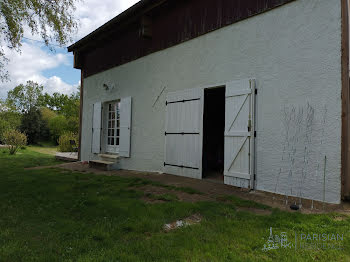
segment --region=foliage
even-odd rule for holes
[[[79,117],[80,105],[80,92],[76,92],[76,93],[71,94],[68,98],[63,104],[61,113],[67,117]]]
[[[58,142],[58,151],[63,152],[74,152],[79,143],[77,134],[72,132],[66,132],[59,137]],[[75,145],[73,145],[72,146],[71,141],[75,141]]]
[[[57,116],[49,120],[48,125],[50,132],[51,138],[52,136],[53,141],[58,142],[58,138],[66,132],[69,128],[67,120],[63,115],[57,115]]]
[[[38,142],[40,140],[41,136],[42,128],[43,124],[40,111],[36,108],[31,108],[31,109],[23,114],[20,129],[22,132],[26,133],[28,139],[28,143],[30,144],[34,144]]]
[[[46,107],[41,107],[40,110],[42,117],[43,121],[47,121],[47,122],[51,119],[57,116],[57,114],[52,110]]]
[[[5,144],[9,146],[9,153],[12,155],[16,154],[16,153],[18,150],[19,149],[27,144],[27,139],[26,135],[16,130],[8,130],[3,133],[3,137]]]
[[[43,94],[43,86],[29,80],[26,84],[19,85],[9,92],[6,101],[0,101],[0,142],[1,140],[1,134],[8,129],[15,129],[20,128],[20,130],[26,133],[30,144],[36,143],[40,141],[47,141],[52,140],[56,145],[59,137],[66,132],[78,133],[79,129],[80,92],[78,91],[70,95],[55,93],[51,95],[47,93]]]
[[[52,117],[49,121],[49,127],[51,135],[56,142],[58,138],[64,131],[69,131],[74,133],[78,133],[79,129],[79,121],[80,99],[80,93],[76,92],[69,96],[65,94],[54,93],[53,95],[46,94],[42,96],[42,105],[54,112],[60,117],[56,119],[51,121]],[[62,124],[60,130],[58,130],[57,122]],[[63,119],[65,119],[66,123],[64,123]]]
[[[21,114],[18,113],[13,111],[0,111],[0,141],[2,141],[2,134],[7,130],[13,129],[17,129],[20,127],[21,119]]]
[[[20,125],[21,119],[21,114],[15,111],[4,101],[0,100],[0,144],[2,140],[2,135],[6,130],[13,129],[18,129]]]
[[[41,107],[40,110],[42,120],[41,133],[40,141],[47,141],[51,140],[49,125],[49,121],[57,116],[57,114],[53,111],[48,108],[44,107]]]
[[[21,84],[17,86],[12,90],[9,91],[7,97],[7,103],[15,108],[16,108],[17,111],[22,112],[27,112],[33,108],[36,107],[40,106],[41,99],[43,88],[43,86],[38,84],[38,83],[31,81],[27,81],[25,85]]]
[[[79,131],[79,117],[70,117],[68,118],[67,119],[68,127],[67,131],[74,132],[74,133],[78,133]]]
[[[0,2],[0,29],[1,37],[0,46],[5,46],[16,51],[20,51],[21,43],[24,33],[24,28],[29,28],[32,34],[41,36],[46,45],[50,47],[50,42],[56,42],[61,45],[63,45],[71,41],[71,37],[77,28],[77,23],[74,18],[75,4],[76,0],[4,0]],[[4,67],[7,61],[2,47],[0,50],[0,81],[8,80],[8,76]]]
[[[73,117],[78,117],[79,115],[80,97],[80,92],[78,91],[68,96],[67,94],[54,93],[50,95],[46,93],[42,96],[41,100],[42,100],[41,104],[46,107],[54,111],[59,114],[63,114],[66,118]]]
[[[42,104],[46,107],[56,112],[61,113],[63,105],[64,105],[69,98],[68,95],[55,92],[51,95],[47,93],[45,93],[42,97]]]

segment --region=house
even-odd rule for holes
[[[81,70],[81,105],[80,160],[115,168],[159,172],[200,179],[218,179],[229,185],[331,203],[339,203],[350,196],[349,111],[349,61],[348,0],[219,0],[142,0],[67,49],[74,54],[74,67]]]

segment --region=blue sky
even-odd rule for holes
[[[67,84],[72,85],[74,85],[79,82],[81,76],[80,71],[81,70],[75,69],[73,67],[73,55],[69,54],[68,64],[62,64],[59,66],[54,68],[43,70],[42,73],[46,78],[49,78],[55,76],[59,77],[64,80]],[[67,49],[65,48],[57,48],[56,51],[58,53],[65,54],[67,53]],[[42,50],[45,50],[45,52],[50,52],[49,48],[45,47],[42,47]]]
[[[25,30],[24,34],[25,38],[22,42],[21,53],[16,52],[5,47],[3,47],[6,55],[10,60],[6,68],[10,75],[10,82],[0,83],[0,99],[6,98],[7,92],[16,86],[30,80],[34,81],[44,86],[44,91],[49,93],[58,92],[68,94],[76,91],[80,83],[80,70],[73,69],[73,54],[67,52],[67,48],[61,48],[55,47],[55,51],[53,52],[41,42],[43,40],[37,35],[32,35],[29,30]],[[137,2],[139,0],[83,0],[83,3],[77,1],[77,9],[75,13],[79,26],[78,31],[74,38],[72,43],[68,43],[67,46],[80,39]]]

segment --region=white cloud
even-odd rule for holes
[[[60,78],[56,76],[49,77],[51,78],[46,79],[45,85],[44,85],[48,90],[51,93],[57,92],[67,94],[77,91],[77,88],[78,84],[76,85],[70,85],[66,83]]]
[[[79,18],[80,22],[80,27],[78,32],[76,41],[90,33],[99,27],[113,18],[126,9],[131,6],[138,2],[138,0],[121,0],[117,1],[113,0],[103,0],[105,1],[97,0],[84,0],[83,4],[79,4],[76,13],[77,18]]]
[[[42,50],[38,44],[28,43],[23,43],[21,50],[21,54],[12,50],[6,49],[5,50],[7,57],[11,60],[7,68],[10,73],[12,77],[21,82],[28,79],[31,76],[35,74],[40,71],[54,68],[63,64],[68,66],[68,56],[63,54],[57,53],[49,53]]]
[[[51,93],[62,90],[65,93],[71,93],[66,90],[73,90],[74,87],[68,88],[69,85],[63,82],[62,80],[58,81],[59,78],[55,76],[50,78],[44,77],[42,73],[45,70],[56,68],[62,65],[68,65],[70,60],[72,55],[46,52],[40,48],[40,45],[32,43],[23,43],[21,50],[21,53],[5,48],[5,52],[10,61],[6,69],[9,72],[11,81],[0,84],[0,97],[6,97],[7,91],[8,91],[18,85],[30,80],[43,84],[45,88],[45,92]]]
[[[76,90],[77,85],[69,85],[64,80],[57,76],[53,76],[48,78],[43,75],[43,70],[54,69],[64,65],[68,65],[73,58],[72,54],[65,54],[48,52],[41,49],[42,45],[37,42],[27,42],[22,43],[22,52],[18,53],[5,47],[5,54],[11,60],[6,68],[10,75],[11,82],[5,83],[0,83],[0,98],[5,98],[8,91],[18,85],[24,83],[29,80],[35,81],[43,85],[45,89],[44,91],[49,93],[58,92],[68,94]],[[77,4],[76,16],[79,20],[79,29],[73,41],[76,41],[90,33],[129,7],[138,2],[138,0],[122,0],[118,1],[112,0],[84,0],[83,3],[78,1]],[[27,28],[25,32],[25,37],[37,40],[41,40],[40,36],[31,34],[30,30]]]

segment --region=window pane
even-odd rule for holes
[[[111,136],[112,134],[112,129],[108,129],[108,136]]]
[[[111,119],[115,119],[115,112],[112,112],[111,115]]]
[[[111,145],[115,145],[114,142],[114,138],[110,138],[111,140]]]
[[[120,120],[117,120],[117,128],[121,127],[120,126]]]
[[[111,145],[111,138],[108,138],[108,145]]]
[[[119,145],[119,138],[116,138],[116,145]]]
[[[109,104],[109,111],[113,110],[112,109],[112,104]]]
[[[111,125],[111,128],[115,128],[115,121],[113,119],[111,122],[112,127]]]
[[[120,130],[118,128],[117,131],[116,135],[119,136],[120,134]]]
[[[114,136],[115,134],[115,129],[112,129],[111,132],[111,136]]]

